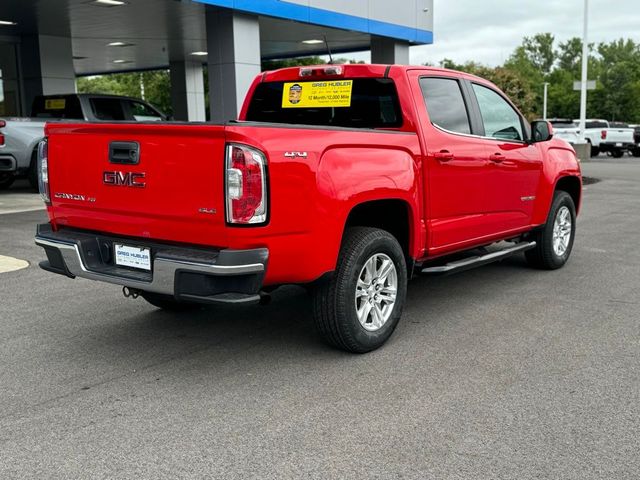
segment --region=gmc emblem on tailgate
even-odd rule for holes
[[[126,172],[116,171],[103,171],[103,183],[107,185],[118,186],[123,186],[143,188],[147,185],[144,181],[145,173]]]

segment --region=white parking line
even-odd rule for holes
[[[9,190],[0,194],[0,215],[5,214],[9,214],[42,210],[46,208],[39,194],[34,193]]]
[[[0,255],[0,274],[14,271],[26,268],[30,265],[27,261],[11,257]]]
[[[0,215],[27,212],[34,211],[43,210],[46,208],[43,206],[39,206],[37,207],[27,207],[19,209],[7,210],[0,210]]]

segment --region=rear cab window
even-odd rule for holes
[[[573,121],[569,120],[551,120],[549,121],[554,127],[555,128],[576,128],[577,126]]]
[[[425,101],[427,110],[432,124],[444,130],[455,133],[471,134],[471,130],[469,117],[459,82],[455,79],[450,78],[428,77],[424,77],[420,79],[420,85]]]
[[[61,96],[40,96],[35,98],[32,106],[31,117],[35,118],[50,119],[64,119],[83,120],[84,116],[82,110],[78,97],[71,95],[63,95]]]
[[[609,128],[609,126],[608,122],[604,121],[587,121],[585,125],[585,128],[590,129],[604,129]]]
[[[121,100],[114,98],[91,98],[90,103],[93,114],[98,120],[111,121],[123,121],[126,119]]]
[[[141,102],[134,100],[124,100],[128,108],[129,113],[133,120],[141,122],[148,121],[162,121],[163,119],[160,113],[149,106]]]
[[[397,128],[401,127],[403,122],[397,91],[393,80],[386,78],[357,78],[353,79],[325,80],[281,82],[263,82],[257,85],[250,102],[246,117],[246,121],[303,125],[374,129]],[[312,88],[312,84],[328,83],[333,81],[343,93],[336,96],[335,101],[304,101],[304,91]],[[346,92],[346,86],[350,86],[350,92]]]

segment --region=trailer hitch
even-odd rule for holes
[[[124,297],[128,298],[137,299],[140,294],[140,290],[124,286],[122,289],[122,294],[123,292]]]

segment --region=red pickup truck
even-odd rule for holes
[[[495,261],[523,251],[529,264],[546,270],[562,267],[571,253],[582,189],[581,170],[574,151],[565,141],[552,138],[552,128],[546,121],[529,124],[499,88],[479,77],[443,69],[390,65],[325,65],[264,72],[251,85],[238,121],[221,124],[48,123],[39,156],[41,190],[51,222],[38,226],[36,243],[45,249],[48,260],[41,263],[43,269],[73,278],[77,276],[122,285],[126,296],[141,296],[159,308],[180,309],[199,303],[247,303],[268,299],[269,292],[283,284],[305,285],[312,291],[316,328],[330,344],[349,351],[364,352],[377,348],[389,338],[398,323],[405,302],[408,279],[415,274],[447,274]]]

